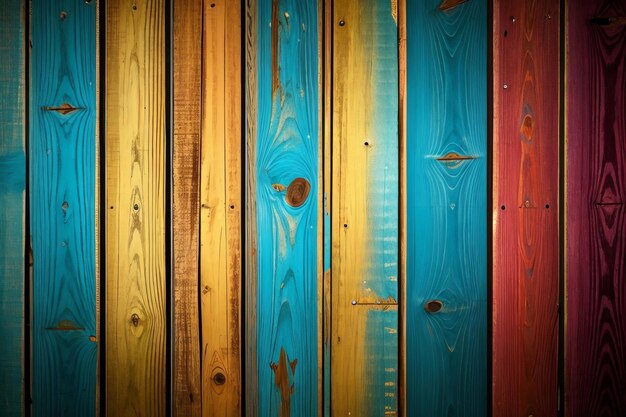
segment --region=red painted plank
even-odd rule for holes
[[[559,249],[558,198],[559,176],[559,0],[494,0],[494,103],[493,278],[493,416],[557,416]]]
[[[567,302],[565,375],[566,387],[566,416],[571,417],[622,417],[626,415],[626,214],[624,206],[626,195],[626,27],[626,0],[609,1],[569,0],[567,4],[567,45],[566,126],[567,150],[566,211],[567,215],[566,288]]]

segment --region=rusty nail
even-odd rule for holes
[[[508,87],[507,83],[506,85],[505,83],[503,86],[504,89],[507,89]]]
[[[515,16],[511,16],[510,19],[512,22],[516,22],[516,20]]]
[[[352,300],[352,305],[357,305],[357,301],[356,300]]]

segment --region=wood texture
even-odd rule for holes
[[[407,181],[406,185],[407,203],[406,348],[406,394],[407,416],[481,416],[487,414],[487,243],[487,181],[486,176],[487,132],[487,1],[468,1],[446,11],[439,10],[440,0],[430,0],[421,2],[407,2]]]
[[[614,417],[626,415],[626,280],[626,213],[624,207],[626,195],[626,95],[626,25],[612,19],[626,16],[626,1],[591,1],[569,0],[567,4],[566,147],[566,297],[565,404],[567,416]]]
[[[494,102],[494,193],[492,210],[494,221],[493,240],[493,416],[529,415],[557,416],[559,265],[559,81],[560,53],[559,42],[560,20],[559,1],[494,1],[494,76],[493,80]]]
[[[335,0],[334,4],[333,27],[333,68],[332,231],[332,286],[331,415],[374,416],[397,414],[398,348],[397,344],[398,254],[398,70],[396,9],[392,1],[370,0],[355,3],[347,0]]]
[[[32,256],[32,413],[37,416],[88,416],[96,414],[97,331],[96,324],[96,194],[96,152],[97,148],[96,127],[97,52],[96,47],[96,3],[38,0],[31,4],[30,127],[29,162],[30,166],[30,224]]]
[[[202,2],[193,0],[175,0],[174,4],[173,29],[174,33],[173,54],[174,145],[173,158],[173,216],[174,322],[173,415],[181,417],[197,417],[201,415],[202,403],[200,334],[199,275],[200,185],[200,163],[202,48]]]
[[[493,84],[494,100],[493,239],[493,417],[518,416],[557,416],[559,265],[559,107],[560,55],[559,50],[560,12],[559,1],[520,0],[494,2],[494,71]]]
[[[247,326],[256,326],[256,341],[258,397],[258,416],[312,416],[318,414],[318,321],[318,283],[322,276],[318,265],[320,216],[318,203],[320,136],[319,126],[318,1],[263,0],[254,5],[258,24],[252,37],[248,33],[248,42],[255,42],[256,63],[248,80],[248,89],[254,89],[254,98],[248,110],[248,116],[253,118],[255,136],[247,136],[254,147],[255,161],[249,174],[255,187],[248,196],[249,215],[255,218],[257,242],[249,242],[248,252],[256,259],[257,308]],[[304,203],[289,198],[289,189],[297,184],[308,183],[309,192],[300,191]],[[249,344],[248,352],[254,352]]]
[[[163,0],[151,0],[144,2],[126,2],[117,0],[107,2],[106,89],[106,205],[107,337],[106,356],[107,362],[106,377],[107,413],[111,416],[165,416],[166,332],[165,299],[165,122],[165,22],[164,18],[165,6]]]
[[[21,417],[23,412],[24,374],[23,362],[24,322],[24,216],[26,171],[24,137],[25,102],[24,97],[24,56],[25,52],[24,31],[24,3],[20,0],[0,0],[0,8],[4,11],[0,16],[0,98],[0,198],[0,269],[0,315],[2,319],[0,326],[0,366],[0,408],[6,417]]]
[[[202,359],[202,407],[204,416],[241,416],[241,363],[240,346],[241,266],[241,212],[242,208],[241,186],[242,182],[241,167],[241,3],[225,0],[216,0],[203,2],[203,24],[201,173],[200,260]]]

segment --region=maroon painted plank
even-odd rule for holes
[[[494,0],[494,90],[493,247],[493,416],[557,416],[559,251],[558,198],[559,176],[559,0]]]
[[[566,200],[567,224],[566,280],[567,310],[566,317],[565,404],[567,417],[626,417],[626,214],[624,206],[626,195],[626,38],[626,0],[609,1],[569,0],[567,4],[567,57],[566,114],[567,160]]]

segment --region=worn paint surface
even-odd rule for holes
[[[356,3],[346,0],[334,1],[332,28],[333,32],[333,74],[332,223],[332,256],[330,260],[332,277],[331,370],[331,415],[373,416],[395,415],[397,411],[398,358],[397,354],[398,242],[398,67],[396,10],[392,1],[370,0]]]
[[[33,266],[32,271],[32,411],[35,416],[87,416],[96,414],[96,377],[98,344],[89,338],[96,336],[96,197],[96,119],[97,115],[96,100],[97,75],[96,70],[96,2],[50,1],[37,0],[32,3],[31,33],[30,148],[30,216]]]
[[[406,363],[406,393],[407,415],[424,416],[474,416],[487,414],[487,287],[486,163],[487,143],[486,115],[487,107],[487,1],[468,1],[445,11],[439,10],[440,0],[407,2],[407,184]]]
[[[258,416],[315,416],[318,408],[318,278],[322,272],[318,270],[318,200],[319,154],[318,5],[317,1],[275,0],[258,1],[257,12],[256,74],[257,90],[256,136],[247,140],[256,141],[255,191],[258,250],[258,305],[257,314]],[[297,179],[301,191],[308,187],[308,192],[288,193]]]
[[[559,36],[560,26],[559,0],[494,1],[494,118],[493,219],[493,416],[498,417],[526,415],[557,416],[558,343],[559,255],[559,67]]]
[[[173,2],[173,133],[173,173],[172,212],[173,246],[174,349],[173,380],[173,415],[179,417],[200,417],[202,404],[201,397],[200,329],[199,276],[199,217],[200,197],[199,190],[201,114],[201,85],[202,27],[202,1],[178,0]]]
[[[566,87],[566,259],[565,415],[569,417],[614,417],[626,415],[626,279],[626,154],[626,19],[626,1],[595,0],[591,1],[569,0],[567,4]]]
[[[166,267],[165,157],[165,2],[161,0],[139,2],[107,1],[106,66],[106,212],[106,292],[107,318],[106,385],[107,415],[112,416],[161,416],[166,414]]]
[[[0,343],[0,408],[7,417],[22,417],[23,405],[23,375],[24,275],[24,197],[26,169],[24,149],[24,52],[24,3],[20,0],[0,0],[0,9],[4,11],[0,16],[0,98],[0,200],[0,271],[0,339],[4,342]]]
[[[241,6],[239,2],[216,0],[203,3],[202,115],[200,195],[200,286],[202,350],[202,412],[204,416],[241,416],[240,302],[241,294],[241,209],[241,71],[239,65],[241,61]]]

